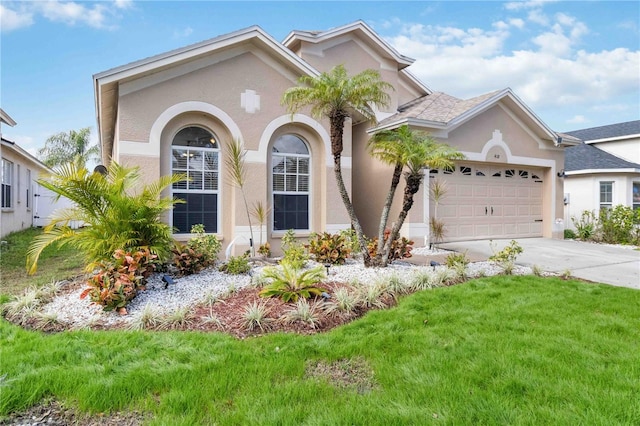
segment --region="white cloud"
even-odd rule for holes
[[[191,27],[187,27],[181,30],[175,30],[173,33],[173,37],[176,38],[185,38],[192,34],[193,33],[193,29]]]
[[[588,121],[585,116],[581,115],[575,115],[575,116],[571,118],[566,121],[569,124],[583,124],[588,122]]]
[[[512,18],[508,20],[509,25],[510,25],[519,29],[520,29],[524,28],[525,24],[524,20],[523,20],[519,18]]]
[[[588,32],[588,27],[567,14],[558,14],[542,31],[532,35],[533,49],[507,50],[505,47],[511,36],[503,21],[493,26],[493,31],[408,24],[400,27],[399,34],[389,38],[389,42],[399,51],[416,59],[410,70],[434,90],[443,91],[461,98],[466,98],[510,86],[520,98],[533,108],[550,107],[578,107],[585,110],[594,105],[607,103],[616,97],[640,92],[638,70],[640,66],[640,51],[623,48],[590,52],[576,48]]]
[[[88,3],[70,1],[46,0],[47,1],[25,2],[21,3],[19,8],[9,9],[6,4],[0,6],[2,31],[7,32],[33,24],[35,15],[39,15],[52,22],[58,22],[68,25],[86,25],[90,27],[101,29],[112,29],[117,27],[114,22],[118,17],[118,10],[132,8],[132,0],[118,0],[106,2]]]
[[[20,28],[27,27],[33,24],[33,14],[27,11],[23,11],[13,10],[1,4],[0,5],[0,27],[3,32],[7,32],[15,30]]]
[[[531,9],[538,8],[542,7],[545,3],[550,3],[558,0],[532,0],[530,1],[517,1],[509,2],[505,4],[505,8],[508,10],[518,11],[516,10]]]

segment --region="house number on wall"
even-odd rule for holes
[[[495,153],[494,158],[499,159],[500,158],[500,154],[496,154]]]

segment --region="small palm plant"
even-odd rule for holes
[[[59,197],[66,197],[74,203],[73,207],[55,211],[43,233],[34,239],[27,252],[27,271],[35,274],[40,253],[48,246],[69,244],[84,254],[89,269],[94,263],[109,259],[116,250],[134,251],[145,246],[163,262],[169,257],[172,238],[172,231],[170,226],[161,220],[162,215],[180,200],[161,196],[164,189],[186,178],[182,175],[164,176],[152,184],[144,185],[139,184],[140,173],[138,168],[128,168],[113,162],[109,165],[106,175],[88,171],[81,159],[77,158],[74,162],[68,163],[58,167],[48,180],[38,180],[41,185],[55,193]],[[84,224],[83,228],[75,229],[68,225],[72,221],[78,221]]]
[[[265,286],[258,294],[262,297],[279,297],[285,302],[297,302],[300,297],[307,299],[313,296],[319,296],[327,290],[316,286],[325,276],[324,267],[318,266],[312,269],[302,269],[296,268],[287,262],[282,262],[280,268],[267,268],[263,273],[263,277],[272,280],[271,284]]]

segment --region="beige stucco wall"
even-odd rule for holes
[[[395,88],[399,87],[398,80],[397,63],[374,54],[371,49],[365,49],[362,44],[358,43],[350,36],[345,36],[337,40],[330,40],[325,43],[314,44],[312,50],[308,48],[303,47],[309,43],[302,42],[301,57],[315,68],[322,72],[326,72],[335,66],[340,64],[344,65],[349,75],[354,75],[368,69],[372,69],[380,72],[382,80],[391,84]],[[397,111],[398,103],[398,91],[389,91],[390,101],[388,108],[382,108],[381,111],[386,112],[393,113]],[[321,54],[312,54],[311,51],[316,52],[321,52]]]
[[[304,111],[292,118],[280,104],[281,96],[287,88],[296,85],[297,76],[291,71],[255,52],[249,51],[221,61],[209,58],[210,65],[184,74],[181,68],[165,71],[160,74],[123,84],[118,111],[116,161],[126,164],[140,164],[146,183],[171,173],[171,142],[178,131],[187,126],[198,125],[210,130],[223,142],[238,137],[243,143],[246,150],[247,183],[245,188],[248,205],[261,201],[271,208],[270,185],[270,153],[272,144],[278,136],[287,133],[297,134],[308,143],[312,159],[310,230],[316,232],[348,226],[349,220],[336,188],[330,151],[328,121],[316,121]],[[221,151],[219,196],[220,214],[218,235],[223,239],[223,250],[237,236],[245,237],[234,244],[233,254],[240,254],[248,248],[249,226],[241,191],[231,184],[224,173],[224,142]],[[351,127],[346,125],[343,170],[347,187],[351,190]],[[251,113],[241,106],[241,94],[252,89],[259,97],[259,109]],[[263,241],[269,241],[274,252],[279,252],[281,234],[272,232],[270,219],[263,235]],[[260,224],[253,222],[255,244],[259,244]]]
[[[6,145],[2,147],[2,158],[3,158],[13,163],[12,190],[12,208],[2,208],[0,222],[0,238],[12,232],[13,232],[33,226],[34,190],[34,182],[39,179],[44,171],[41,166],[17,152]],[[31,170],[31,182],[28,182],[27,175],[27,170]],[[29,207],[27,207],[27,189],[29,189]]]

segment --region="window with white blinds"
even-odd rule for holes
[[[180,130],[174,138],[172,145],[172,173],[186,175],[187,179],[173,184],[172,188],[174,197],[184,200],[186,202],[175,204],[173,212],[173,225],[178,233],[189,233],[193,225],[200,224],[204,225],[206,233],[217,233],[218,213],[219,161],[219,145],[215,136],[204,128],[192,126]]]
[[[273,230],[286,230],[290,229],[301,230],[309,230],[310,163],[311,158],[306,142],[296,135],[286,134],[278,138],[273,144],[271,161],[272,167],[273,223]]]

